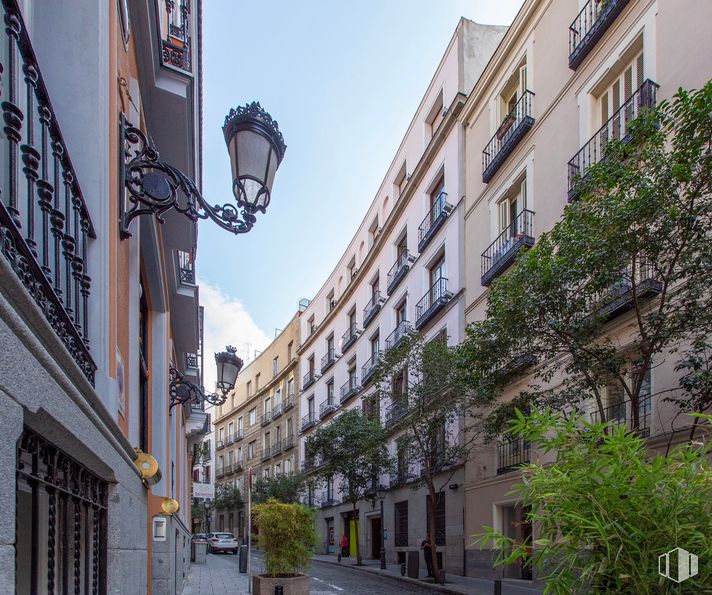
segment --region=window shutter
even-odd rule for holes
[[[633,91],[632,87],[633,77],[633,67],[631,64],[624,72],[624,101],[627,101],[632,95]]]
[[[507,228],[508,222],[508,202],[506,200],[499,202],[499,232],[503,231]]]
[[[638,56],[636,60],[636,77],[637,79],[636,84],[638,89],[641,87],[644,81],[644,72],[643,55],[641,52]]]

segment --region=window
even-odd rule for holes
[[[249,424],[250,426],[254,426],[256,422],[256,408],[252,408],[249,412]]]
[[[307,402],[307,406],[308,412],[310,419],[314,419],[315,407],[314,397],[313,395],[308,398]]]
[[[327,338],[326,343],[326,352],[328,359],[332,359],[333,357],[334,343],[334,335],[332,334]]]
[[[286,426],[286,433],[287,437],[291,437],[294,435],[293,432],[293,422],[291,417],[287,419]]]
[[[356,262],[355,257],[356,256],[352,257],[348,265],[347,266],[347,279],[348,283],[349,283],[353,280],[356,275]]]
[[[307,323],[307,331],[308,335],[310,335],[314,333],[316,329],[315,322],[315,318],[313,314],[308,320]]]
[[[408,500],[394,503],[394,514],[395,524],[394,528],[395,534],[395,547],[404,547],[408,546]]]
[[[397,262],[400,262],[407,257],[408,250],[407,239],[407,233],[404,233],[396,243],[396,252]]]
[[[503,87],[499,97],[499,120],[507,126],[507,130],[512,126],[516,117],[516,109],[517,103],[527,90],[527,74],[526,57],[514,71]],[[512,117],[511,123],[507,124],[510,114]]]
[[[407,395],[408,389],[408,371],[406,367],[395,374],[392,378],[392,383],[393,397],[398,398]]]
[[[281,440],[282,436],[281,431],[281,425],[277,425],[274,430],[275,442],[275,444],[278,444]]]
[[[293,459],[289,458],[284,460],[284,468],[285,474],[290,474],[292,471],[292,460]]]
[[[288,342],[287,351],[287,360],[289,363],[292,359],[293,355],[293,341]]]
[[[396,197],[400,197],[404,190],[407,183],[406,163],[404,162],[400,169],[396,175],[394,182],[395,189],[395,193]]]
[[[219,471],[222,472],[224,468],[224,456],[222,455],[221,454],[218,458],[218,464],[217,466]]]
[[[370,347],[371,355],[374,360],[380,351],[380,344],[379,333],[375,333],[372,337],[370,341]]]
[[[440,197],[445,191],[445,187],[444,176],[441,176],[432,189],[429,195],[429,209],[431,212],[431,221],[437,218],[441,213],[444,201]]]
[[[369,249],[374,244],[377,237],[380,231],[378,220],[378,216],[376,215],[369,228]]]
[[[268,451],[270,447],[270,432],[266,432],[263,436],[263,451]]]
[[[250,460],[254,458],[255,452],[255,442],[257,441],[252,440],[248,445],[247,456],[248,460]]]
[[[234,458],[234,453],[232,450],[228,452],[228,466],[232,466]]]
[[[396,327],[403,322],[407,321],[407,301],[404,299],[401,303],[396,306],[395,310],[396,322]]]
[[[275,466],[275,475],[281,475],[282,468],[281,467],[281,463],[277,463]]]
[[[278,356],[273,359],[272,364],[272,371],[273,377],[276,377],[279,372],[279,360]]]
[[[333,288],[326,297],[326,308],[327,312],[331,312],[335,307],[336,305],[335,294]]]
[[[255,377],[255,390],[258,391],[259,391],[260,387],[260,375],[258,372]]]
[[[308,360],[308,371],[311,379],[312,378],[313,378],[315,371],[315,356],[312,354]]]
[[[238,419],[237,424],[237,434],[240,438],[243,434],[243,429],[244,431],[243,422],[243,418],[241,415]]]
[[[443,94],[441,90],[434,103],[426,120],[427,125],[430,133],[430,137],[434,136],[440,124],[444,120],[443,99]]]
[[[333,404],[334,400],[334,380],[332,377],[327,383],[326,387],[327,391],[327,401],[329,404]]]
[[[347,320],[349,332],[350,335],[354,333],[356,324],[356,310],[355,305],[347,316]]]
[[[446,532],[445,523],[446,519],[445,498],[445,493],[440,491],[438,499],[437,497],[435,522],[436,532],[434,542],[436,546],[445,546],[446,540]],[[426,495],[426,527],[429,527],[431,522],[430,505],[431,500],[430,495]]]
[[[242,447],[238,447],[237,450],[237,460],[238,464],[241,464],[243,460],[243,458]]]
[[[349,386],[353,388],[356,384],[356,368],[357,370],[356,358],[354,357],[348,364],[348,372],[347,370],[348,376]]]
[[[275,408],[280,405],[281,405],[282,401],[281,389],[277,388],[275,391],[274,396],[274,406]]]
[[[271,400],[269,397],[264,400],[264,405],[263,403],[264,409],[264,417],[268,417],[271,411]]]
[[[294,396],[295,393],[294,388],[294,379],[290,377],[287,384],[287,388],[288,398]]]
[[[600,126],[603,126],[642,85],[644,81],[643,55],[641,50],[619,73],[607,86],[598,98],[600,113]],[[611,130],[607,131],[615,138],[619,138],[626,132],[622,128],[620,119],[615,119]],[[633,111],[636,107],[631,105],[626,109],[631,112],[625,114],[626,123],[634,117]]]
[[[252,396],[253,392],[252,391],[252,382],[250,381],[248,381],[246,385],[247,387],[247,394],[248,398]]]
[[[434,286],[438,280],[445,277],[445,259],[443,254],[430,268],[429,273],[429,277],[430,285]],[[439,297],[440,296],[433,296],[433,301]]]
[[[219,443],[224,444],[224,427],[220,427],[218,431],[218,439]]]
[[[228,440],[233,440],[234,438],[234,424],[235,423],[232,422],[228,423],[228,430],[227,434],[228,436]]]
[[[517,218],[523,210],[527,208],[526,199],[527,199],[526,188],[526,177],[520,181],[515,183],[511,189],[504,196],[498,203],[498,233],[509,231],[508,236],[512,238],[523,232]]]
[[[377,274],[375,279],[371,281],[370,285],[370,289],[371,305],[375,305],[377,303],[379,295],[379,278]]]

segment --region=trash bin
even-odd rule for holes
[[[239,548],[239,572],[245,574],[243,573],[247,573],[248,551],[248,545],[240,545]]]
[[[194,542],[195,558],[195,564],[206,564],[207,546],[207,542]]]
[[[408,551],[407,560],[407,576],[410,578],[419,578],[419,565],[420,553],[417,549],[416,551]]]

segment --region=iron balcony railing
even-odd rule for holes
[[[310,386],[316,381],[316,376],[314,370],[309,370],[303,377],[302,389],[305,390]]]
[[[239,441],[240,440],[244,437],[244,432],[243,428],[238,428],[235,433],[235,442]]]
[[[589,0],[582,9],[569,27],[569,66],[572,70],[577,68],[627,4],[629,0]]]
[[[303,432],[317,424],[317,420],[315,412],[311,411],[302,417],[301,424],[301,428],[302,432]]]
[[[336,359],[336,353],[334,348],[329,348],[326,354],[322,357],[321,362],[321,370],[322,374],[331,367],[335,363]]]
[[[294,434],[289,434],[285,437],[284,442],[284,450],[287,450],[295,446]]]
[[[198,370],[200,364],[198,354],[194,353],[185,353],[185,358],[186,368]]]
[[[96,235],[78,180],[17,2],[13,0],[3,0],[4,24],[2,31],[3,60],[0,81],[4,127],[0,140],[1,167],[0,216],[0,252],[90,383],[94,384],[96,365],[89,351],[88,303],[91,287],[88,265],[89,245]]]
[[[233,464],[231,463],[229,463],[225,465],[224,469],[224,473],[225,475],[229,475],[233,473]]]
[[[336,402],[333,398],[331,398],[324,401],[320,404],[319,415],[320,419],[322,419],[328,415],[336,410],[338,406]]]
[[[216,477],[218,477],[219,478],[224,476],[225,474],[224,467],[217,467],[216,470]]]
[[[228,433],[226,443],[228,446],[234,443],[235,441],[235,435],[233,431],[232,433]]]
[[[271,423],[273,419],[273,415],[271,410],[267,410],[269,411],[265,411],[262,417],[261,422],[261,426],[265,426]]]
[[[280,438],[280,440],[276,440],[273,445],[272,450],[273,455],[276,455],[282,452],[283,448],[283,442]]]
[[[193,258],[191,253],[180,250],[177,253],[179,280],[180,284],[195,285],[195,274]]]
[[[342,337],[342,341],[341,348],[342,354],[354,344],[358,338],[359,334],[356,323],[354,322],[349,325],[349,327]]]
[[[234,471],[235,473],[239,473],[243,471],[244,470],[243,461],[242,459],[237,459],[234,464]]]
[[[633,408],[630,400],[625,400],[606,406],[603,410],[603,418],[600,411],[597,407],[592,409],[590,413],[592,422],[597,423],[604,421],[609,423],[615,428],[623,427],[631,430],[634,423]],[[650,436],[650,430],[651,406],[652,400],[651,395],[641,395],[638,400],[638,419],[637,434],[643,437]]]
[[[487,286],[513,263],[520,250],[524,247],[530,247],[534,245],[533,223],[534,212],[524,208],[509,224],[481,255],[481,285]]]
[[[387,274],[387,291],[390,295],[403,279],[407,273],[414,259],[410,254],[408,250],[402,250],[398,255],[395,262]]]
[[[399,394],[392,397],[390,405],[386,409],[385,423],[386,427],[392,426],[404,417],[408,412],[408,396],[404,394]]]
[[[520,438],[509,437],[500,441],[497,446],[498,463],[497,472],[498,475],[506,473],[515,469],[519,466],[530,462],[530,443]]]
[[[405,320],[401,320],[386,340],[386,350],[394,348],[398,346],[409,331],[411,327],[409,322]]]
[[[532,115],[532,102],[534,95],[532,91],[526,90],[519,99],[511,111],[507,114],[497,130],[484,149],[482,159],[482,178],[484,183],[488,183],[494,175],[534,123],[534,119]]]
[[[568,197],[570,202],[578,196],[577,185],[580,180],[585,177],[588,170],[594,165],[605,159],[606,147],[609,141],[615,139],[626,143],[629,139],[629,127],[631,122],[640,115],[644,109],[653,110],[656,104],[657,84],[648,79],[623,104],[601,127],[568,163]]]
[[[262,451],[262,457],[261,457],[263,461],[268,459],[271,458],[272,454],[271,446],[269,445],[265,445]]]
[[[215,445],[216,450],[220,450],[224,448],[226,445],[224,440],[217,440],[216,443],[216,447]]]
[[[289,410],[294,406],[295,402],[295,393],[290,393],[284,401],[283,410],[285,412]]]
[[[399,531],[395,533],[394,542],[395,547],[408,547],[408,531]]]
[[[390,487],[392,488],[404,485],[414,479],[414,475],[411,470],[407,467],[399,467],[399,468],[391,472],[389,477],[390,479]]]
[[[443,190],[434,201],[432,207],[419,226],[418,231],[418,252],[422,252],[438,231],[453,208],[451,204],[447,202],[447,193]]]
[[[340,402],[343,404],[349,400],[349,399],[357,394],[360,389],[360,387],[357,376],[355,375],[346,380],[348,381],[342,385],[340,389]]]
[[[325,508],[333,506],[339,503],[338,502],[332,493],[327,491],[323,491],[320,496],[320,504],[321,508]]]
[[[371,321],[375,318],[375,316],[380,309],[383,302],[384,301],[381,297],[380,290],[375,290],[371,298],[367,304],[364,308],[363,313],[363,327],[366,328]]]
[[[283,403],[279,402],[281,403],[276,403],[273,408],[272,415],[273,419],[278,417],[282,415],[283,411]]]
[[[176,68],[186,72],[191,72],[191,39],[189,35],[189,22],[188,17],[190,12],[187,0],[183,0],[177,7],[175,1],[165,3],[169,22],[165,36],[161,41],[162,58],[163,64]],[[178,15],[177,24],[172,14],[175,11],[179,11]]]
[[[436,280],[423,297],[416,305],[416,328],[420,329],[440,311],[447,303],[451,299],[452,295],[447,288],[448,278],[441,277]]]
[[[362,385],[366,386],[368,382],[371,378],[376,370],[376,366],[379,360],[380,352],[376,350],[372,355],[362,366],[362,371],[361,375],[362,379]]]
[[[364,417],[376,422],[380,423],[380,392],[376,391],[363,398],[361,407]]]

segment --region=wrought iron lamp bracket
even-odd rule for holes
[[[119,202],[120,207],[119,220],[121,240],[130,237],[129,225],[134,218],[144,214],[155,215],[158,222],[164,223],[163,214],[172,209],[184,214],[193,221],[210,219],[224,229],[235,234],[249,233],[256,221],[255,211],[249,205],[238,210],[237,206],[229,203],[211,206],[203,197],[193,181],[178,169],[161,160],[158,152],[143,132],[128,122],[122,113],[120,123],[120,138],[122,155],[120,176],[125,195]]]
[[[169,413],[175,405],[189,403],[198,405],[202,402],[207,402],[213,405],[221,405],[226,402],[228,393],[226,390],[219,393],[206,393],[193,383],[185,379],[183,374],[171,366],[169,370],[170,378],[169,392],[170,400]]]

